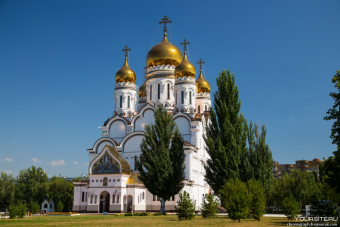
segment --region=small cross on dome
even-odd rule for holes
[[[167,30],[166,25],[168,23],[172,23],[171,19],[170,21],[169,19],[165,14],[164,18],[161,19],[162,21],[158,23],[160,24],[164,23],[164,30],[163,30],[165,34]]]
[[[125,52],[125,58],[129,57],[128,56],[128,51],[132,50],[129,48],[128,48],[127,44],[124,49],[121,51]]]
[[[180,44],[183,45],[184,45],[184,52],[186,52],[187,48],[187,47],[190,43],[186,41],[188,40],[184,39],[184,42]]]
[[[200,70],[202,70],[203,64],[206,62],[202,61],[202,60],[201,58],[199,62],[196,63],[199,64]]]

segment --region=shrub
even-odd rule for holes
[[[290,195],[283,200],[282,204],[281,204],[285,214],[289,220],[293,220],[294,219],[296,215],[300,213],[300,204],[296,201],[292,195],[291,193]]]
[[[9,208],[10,219],[14,219],[18,217],[19,218],[23,218],[25,216],[26,212],[26,206],[22,204],[19,204],[15,206]]]
[[[119,214],[115,214],[115,216],[122,216]]]
[[[161,216],[163,214],[160,212],[155,212],[157,213],[153,213],[153,216]]]
[[[208,194],[210,195],[205,195],[205,197],[204,197],[201,205],[202,217],[204,218],[208,218],[215,217],[218,212],[219,203],[218,202],[214,197],[212,194]]]
[[[241,218],[242,219],[246,219],[249,213],[249,208],[250,196],[247,189],[246,184],[238,179],[229,179],[221,189],[219,192],[220,196],[221,194],[221,199],[222,207],[223,207],[228,211],[229,217],[233,220],[238,220],[239,223]]]
[[[139,214],[139,216],[148,216],[150,214],[146,212],[142,212],[137,214]]]
[[[190,197],[189,192],[188,194],[185,190],[184,192],[179,194],[179,199],[177,202],[177,206],[175,206],[175,210],[179,219],[180,220],[184,219],[185,220],[189,219],[190,220],[196,216],[194,215],[195,209],[195,201],[191,200]]]
[[[256,220],[260,221],[261,217],[265,214],[266,203],[265,192],[260,182],[253,179],[252,179],[247,182],[248,190],[250,196],[249,211],[250,217],[254,218]]]
[[[124,216],[133,216],[133,214],[131,213],[125,213]]]

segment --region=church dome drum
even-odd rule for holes
[[[169,42],[167,38],[165,33],[162,41],[154,46],[150,49],[147,55],[146,63],[147,67],[155,66],[160,65],[172,65],[176,66],[179,65],[183,58],[183,56],[180,50],[176,46]]]

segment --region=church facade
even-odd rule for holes
[[[145,133],[144,126],[154,122],[154,112],[158,105],[162,105],[174,118],[185,142],[184,151],[186,155],[185,184],[184,188],[196,202],[196,210],[199,210],[204,195],[210,192],[210,188],[204,180],[205,172],[203,167],[209,157],[205,149],[203,137],[206,123],[209,119],[209,110],[211,106],[210,93],[210,85],[204,78],[202,72],[203,61],[199,60],[200,70],[196,80],[196,70],[193,64],[189,62],[186,53],[188,42],[184,39],[184,56],[179,48],[168,41],[166,31],[166,23],[172,22],[165,16],[160,23],[164,23],[164,36],[162,41],[150,49],[146,58],[146,67],[145,82],[139,88],[137,93],[135,72],[129,67],[127,58],[129,49],[125,46],[125,62],[122,68],[115,74],[114,109],[113,115],[107,119],[101,127],[101,137],[94,143],[93,147],[87,150],[89,158],[89,179],[74,182],[74,196],[73,211],[84,212],[125,212],[160,211],[160,199],[150,193],[139,179],[135,165],[141,153],[140,146]],[[179,196],[174,195],[166,204],[165,211],[173,211]]]

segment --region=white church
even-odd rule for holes
[[[114,109],[113,116],[108,118],[101,127],[101,137],[94,143],[93,147],[87,150],[89,158],[89,179],[74,182],[74,196],[73,211],[80,212],[108,212],[112,213],[131,212],[141,212],[145,211],[160,212],[160,199],[150,193],[138,178],[138,173],[135,168],[135,164],[141,153],[140,146],[145,132],[144,126],[154,122],[154,111],[160,103],[173,116],[185,141],[184,150],[186,155],[185,184],[184,188],[196,202],[196,210],[200,210],[200,206],[204,195],[210,193],[210,188],[204,179],[205,173],[203,165],[209,157],[205,149],[204,141],[202,137],[205,131],[206,122],[209,121],[209,110],[211,106],[210,91],[210,85],[204,78],[202,74],[202,60],[199,61],[200,71],[196,80],[196,70],[193,64],[187,59],[186,50],[188,42],[184,39],[184,56],[179,48],[167,41],[166,24],[172,22],[165,16],[160,23],[164,23],[164,36],[162,41],[151,48],[146,57],[146,71],[144,84],[140,86],[137,95],[136,78],[136,73],[129,67],[127,58],[129,49],[125,46],[125,63],[115,74]],[[166,211],[173,211],[179,196],[175,195],[165,204]]]

